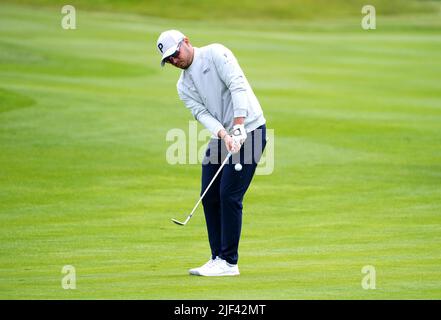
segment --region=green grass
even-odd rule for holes
[[[377,31],[365,31],[360,28],[360,17],[301,23],[288,21],[267,23],[230,21],[211,22],[153,18],[134,14],[77,11],[79,29],[66,31],[60,27],[60,8],[0,4],[0,299],[421,299],[441,299],[441,63],[441,21],[439,13],[409,16],[377,16]],[[265,111],[268,127],[275,130],[275,169],[270,176],[256,176],[245,198],[239,277],[211,279],[187,276],[187,269],[203,263],[210,256],[201,207],[185,229],[171,224],[170,218],[184,218],[199,197],[200,165],[169,165],[165,160],[167,130],[175,128],[187,129],[191,115],[178,99],[175,86],[180,71],[170,68],[160,69],[155,44],[160,32],[171,27],[183,30],[197,47],[219,41],[235,52]],[[63,290],[61,284],[63,265],[74,265],[77,275],[77,290]],[[375,265],[377,290],[362,290],[362,266]]]
[[[367,2],[363,0],[279,0],[266,1],[244,0],[170,0],[166,2],[162,0],[97,0],[93,1],[83,0],[72,0],[67,3],[81,10],[90,10],[128,12],[162,18],[166,17],[180,20],[189,19],[200,21],[239,20],[243,23],[252,20],[259,22],[269,20],[296,20],[325,19],[340,17],[352,17],[361,13],[361,8],[367,4],[374,5],[377,11],[383,15],[393,15],[397,14],[431,12],[439,9],[439,0],[371,0]],[[67,4],[65,0],[3,0],[8,2],[19,3],[25,3],[37,8],[42,6],[55,8],[59,11],[61,7]]]

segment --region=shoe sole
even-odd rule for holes
[[[223,274],[219,274],[207,275],[203,275],[201,276],[214,277],[229,276],[237,276],[241,274],[239,273],[227,273]]]
[[[194,273],[190,272],[189,273],[190,275],[201,276],[211,277],[222,276],[237,276],[241,274],[239,273],[231,273],[215,274],[202,274],[196,271],[192,272]]]

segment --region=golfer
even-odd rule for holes
[[[202,179],[201,194],[205,191],[229,151],[233,154],[202,200],[211,251],[211,259],[200,267],[188,270],[191,275],[208,276],[228,276],[239,275],[238,260],[238,251],[242,222],[242,201],[254,175],[256,167],[266,143],[266,127],[262,109],[233,53],[221,44],[213,44],[198,48],[192,46],[188,38],[178,30],[169,30],[162,33],[157,40],[157,48],[161,56],[161,65],[170,64],[183,70],[176,85],[179,97],[197,120],[213,134],[206,151],[202,166]]]

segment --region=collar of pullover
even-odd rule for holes
[[[189,71],[187,72],[191,73],[193,69],[194,70],[198,68],[197,67],[201,62],[201,58],[199,48],[195,47],[193,47],[194,51],[194,54],[192,64],[184,71]]]

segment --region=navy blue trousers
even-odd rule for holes
[[[237,264],[238,260],[238,250],[242,224],[242,204],[244,196],[252,180],[259,160],[266,144],[266,126],[264,125],[247,134],[247,138],[239,153],[233,155],[223,169],[219,174],[202,201],[203,205],[212,257],[213,259],[217,256],[232,264]],[[213,139],[209,143],[202,166],[202,181],[201,196],[209,184],[226,156],[227,151],[223,140]],[[239,171],[235,170],[235,163],[240,163],[243,168]]]

